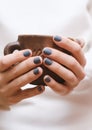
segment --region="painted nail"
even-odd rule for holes
[[[51,49],[47,48],[44,48],[43,51],[44,54],[49,55],[52,53]]]
[[[26,57],[30,56],[31,52],[30,51],[26,51],[22,54]]]
[[[38,86],[37,90],[38,88],[38,91],[41,91],[39,92],[43,91],[42,86]]]
[[[47,77],[43,80],[46,80],[44,81],[48,83],[52,80],[51,79],[50,77]]]
[[[39,57],[35,57],[37,58],[34,58],[33,62],[36,64],[42,63],[41,62],[41,61]]]
[[[48,58],[45,58],[44,61],[46,65],[50,65],[54,62]]]
[[[39,69],[37,68],[36,67],[33,71],[33,72],[35,75],[39,74]]]
[[[63,39],[59,36],[54,36],[54,40],[58,42],[59,42]]]

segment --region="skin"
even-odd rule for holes
[[[39,67],[38,66],[41,64],[42,64],[42,58],[40,57],[39,56],[41,63],[35,64],[33,61],[35,57],[32,57],[32,53],[31,50],[27,50],[29,49],[21,51],[16,51],[12,54],[7,55],[0,58],[0,99],[5,99],[4,100],[4,102],[1,100],[1,105],[10,105],[19,102],[24,99],[35,96],[36,95],[41,94],[44,90],[45,89],[44,86],[37,86],[33,88],[26,89],[24,90],[20,88],[26,85],[26,84],[31,82],[38,78],[42,73],[44,71]],[[38,67],[40,73],[35,75],[33,72],[34,68],[37,68]],[[30,53],[30,56],[26,57],[22,54],[27,51],[31,52]]]
[[[51,55],[45,55],[43,52],[44,57],[47,58],[47,57],[53,61],[51,65],[46,65],[43,59],[39,56],[41,62],[38,64],[34,64],[33,60],[34,60],[35,57],[32,57],[32,53],[31,50],[28,50],[16,51],[12,54],[7,55],[0,58],[0,96],[1,102],[0,100],[1,105],[6,106],[10,106],[8,105],[14,104],[23,100],[24,99],[35,96],[42,93],[45,89],[45,87],[43,86],[37,86],[33,88],[26,89],[22,90],[24,89],[20,89],[27,84],[30,83],[35,80],[40,76],[41,76],[43,71],[41,67],[39,67],[39,65],[44,64],[47,68],[55,73],[61,77],[63,77],[65,81],[65,83],[63,84],[58,83],[48,75],[45,76],[44,79],[43,79],[47,86],[48,86],[57,93],[63,95],[65,95],[71,92],[79,83],[85,76],[84,67],[86,63],[86,62],[83,51],[82,52],[83,43],[82,41],[74,40],[68,38],[64,38],[63,36],[62,41],[56,42],[53,38],[53,41],[56,45],[69,51],[72,53],[72,56],[54,49],[50,48],[52,52]],[[30,56],[26,57],[22,54],[26,51],[30,51]],[[34,68],[37,68],[38,66],[39,72],[39,73],[35,75],[33,72]],[[50,78],[50,82],[46,82],[45,80],[48,76]]]
[[[47,49],[51,49],[51,52],[53,52],[49,55],[47,55],[43,53],[44,57],[51,59],[53,61],[51,65],[46,65],[45,63],[45,59],[43,62],[44,65],[50,70],[57,74],[58,76],[63,77],[63,78],[65,81],[64,85],[57,82],[48,75],[47,74],[44,78],[44,81],[46,84],[48,86],[53,90],[59,94],[64,95],[65,95],[71,92],[79,83],[85,76],[84,67],[86,63],[86,60],[83,52],[82,49],[84,42],[83,40],[80,41],[76,39],[77,40],[73,40],[68,38],[62,37],[62,40],[58,42],[54,40],[54,38],[53,37],[53,42],[58,46],[71,52],[72,54],[72,56],[55,49],[49,48]],[[50,79],[50,82],[46,82],[45,79],[48,78]]]

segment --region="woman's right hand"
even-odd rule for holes
[[[28,83],[30,83],[35,80],[40,76],[41,76],[42,72],[43,72],[42,68],[38,67],[41,63],[42,65],[42,58],[39,56],[32,57],[31,58],[32,54],[31,50],[27,49],[26,50],[18,51],[16,51],[12,54],[7,55],[0,58],[0,97],[1,103],[0,105],[5,105],[5,106],[16,103],[22,100],[39,94],[43,92],[44,90],[44,86],[39,86],[32,88],[24,89],[24,90],[20,88],[22,87]]]

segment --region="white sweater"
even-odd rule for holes
[[[62,96],[58,95],[54,92],[48,87],[46,87],[46,91],[42,94],[38,96],[25,100],[17,104],[12,106],[10,111],[0,111],[0,130],[92,130],[92,58],[91,37],[92,27],[91,14],[92,12],[91,7],[91,3],[87,0],[4,0],[0,1],[0,55],[3,55],[3,49],[6,44],[13,41],[16,41],[19,34],[36,34],[57,35],[75,37],[84,38],[87,44],[85,46],[85,55],[87,60],[87,64],[85,70],[87,75],[83,81],[79,85],[71,94],[66,96]],[[32,87],[29,84],[24,87]]]

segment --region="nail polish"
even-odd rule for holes
[[[55,41],[59,42],[63,39],[59,36],[55,36],[54,39]]]
[[[30,54],[30,51],[26,51],[22,54],[26,57],[30,56],[31,52]]]
[[[50,65],[54,62],[48,58],[45,58],[44,61],[46,65]]]
[[[33,71],[33,72],[35,75],[39,74],[39,69],[37,68],[36,67]]]
[[[52,52],[51,49],[47,48],[44,48],[43,51],[43,53],[47,55],[51,55]]]
[[[45,82],[49,83],[51,81],[50,77],[46,77],[45,80]]]
[[[38,86],[37,90],[38,88],[38,91],[42,92],[41,91],[43,90],[41,86]]]
[[[34,58],[33,62],[36,64],[42,63],[41,62],[41,61],[39,57],[35,57],[37,58]]]

